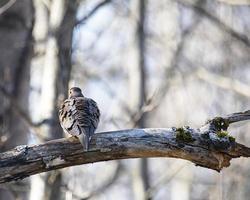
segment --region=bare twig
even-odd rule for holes
[[[102,7],[108,3],[112,2],[110,1],[112,0],[105,0],[95,6],[89,13],[82,18],[78,20],[75,24],[76,27],[77,25],[85,23],[86,21],[87,20],[91,17]]]
[[[93,188],[93,190],[89,193],[91,194],[85,195],[79,195],[72,192],[74,199],[79,200],[85,200],[90,199],[94,197],[96,197],[104,192],[112,186],[119,177],[123,168],[122,163],[119,161],[116,162],[116,167],[112,176],[99,187],[97,188]],[[69,185],[63,185],[63,188],[67,191],[72,191],[72,189],[67,186]]]
[[[250,120],[250,110],[246,110],[248,111],[234,113],[226,116],[225,119],[229,121],[228,122],[229,124],[241,121]]]
[[[51,124],[55,122],[51,119],[44,119],[39,122],[33,122],[28,114],[20,107],[18,103],[15,99],[4,87],[0,85],[0,93],[1,93],[9,100],[10,104],[12,107],[13,112],[17,114],[20,118],[24,124],[26,126],[32,130],[31,133],[35,134],[37,136],[42,139],[46,138],[45,137],[44,135],[39,132],[39,127],[43,125],[44,124]]]
[[[52,120],[48,119],[43,119],[42,121],[38,122],[33,122],[27,113],[23,110],[21,108],[18,104],[18,103],[15,99],[4,87],[0,85],[0,92],[6,97],[7,97],[10,102],[10,103],[13,107],[13,111],[17,113],[24,121],[27,126],[31,128],[35,128],[40,126],[44,124],[51,123],[52,123]]]
[[[250,86],[238,80],[229,78],[230,77],[225,77],[225,76],[213,73],[207,70],[203,67],[200,67],[196,72],[197,77],[202,80],[206,81],[224,89],[231,90],[241,95],[246,97],[250,97]]]
[[[149,108],[148,105],[151,107],[150,111],[154,110],[155,109],[160,106],[163,101],[162,100],[165,96],[172,85],[176,84],[176,80],[177,74],[179,68],[178,63],[182,57],[182,54],[186,46],[187,40],[188,42],[191,34],[195,31],[197,26],[200,24],[201,20],[200,16],[195,16],[195,17],[192,23],[187,29],[183,31],[181,37],[181,41],[179,42],[174,55],[171,62],[170,67],[166,67],[164,74],[164,78],[158,89],[155,91],[151,98],[147,101],[151,103],[147,105],[144,106]],[[198,6],[202,6],[205,2],[202,0],[200,0],[196,2],[197,7]],[[164,43],[164,41],[160,38],[158,38],[160,43]]]
[[[1,15],[14,5],[14,2],[15,4],[16,0],[9,0],[8,2],[1,7],[0,8],[0,15]]]
[[[194,10],[201,15],[204,16],[213,22],[219,27],[230,35],[234,38],[241,42],[246,46],[249,48],[250,46],[250,41],[247,36],[236,31],[232,28],[226,24],[224,23],[215,16],[213,15],[208,11],[202,7],[196,4],[190,3],[188,1],[180,0],[174,0],[186,7],[190,8]]]
[[[167,170],[173,173],[169,174],[164,173],[162,176],[163,177],[158,177],[158,179],[156,183],[147,190],[147,197],[153,197],[154,195],[157,191],[158,190],[167,183],[169,183],[183,168],[188,164],[186,163],[179,166],[174,165],[174,168],[172,165],[171,168]]]
[[[121,173],[123,167],[121,162],[119,161],[117,161],[117,165],[111,178],[105,182],[102,186],[92,191],[90,195],[87,197],[83,199],[89,199],[93,197],[95,197],[101,194],[106,191],[109,187],[115,183],[115,182],[119,177],[119,176]]]

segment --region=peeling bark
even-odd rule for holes
[[[89,152],[83,152],[81,145],[77,139],[73,137],[49,141],[43,144],[31,146],[19,146],[9,151],[0,154],[0,183],[2,183],[25,178],[31,175],[39,173],[67,167],[71,166],[110,160],[133,158],[158,157],[168,157],[179,158],[191,161],[197,165],[215,170],[219,172],[223,167],[229,167],[231,158],[236,158],[241,156],[250,157],[250,148],[238,143],[228,140],[228,138],[217,138],[217,144],[222,143],[221,147],[214,145],[215,135],[213,139],[208,138],[207,132],[187,128],[194,141],[177,140],[176,134],[179,130],[175,128],[167,129],[155,129],[136,129],[117,131],[98,133],[92,139]],[[224,145],[227,141],[228,145]]]

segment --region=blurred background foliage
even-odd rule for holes
[[[0,0],[0,148],[1,152],[22,144],[36,144],[56,138],[65,137],[59,125],[57,114],[59,105],[67,96],[68,88],[72,86],[81,87],[84,94],[98,102],[102,114],[98,132],[122,129],[152,127],[168,127],[188,125],[197,128],[211,117],[249,109],[250,85],[250,9],[248,0],[101,0]],[[194,166],[189,162],[177,159],[161,158],[150,158],[113,161],[77,166],[33,176],[24,180],[0,186],[0,199],[6,200],[19,199],[53,200],[62,199],[68,200],[93,199],[131,199],[140,200],[144,199],[171,200],[249,199],[250,193],[250,161],[246,159],[234,159],[231,166],[220,173]],[[250,139],[246,131],[250,128],[248,123],[240,123],[229,130],[236,140],[249,146]]]

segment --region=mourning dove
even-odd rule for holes
[[[95,131],[98,125],[100,116],[100,112],[96,102],[89,98],[84,97],[80,88],[74,87],[69,90],[69,97],[63,103],[59,112],[59,118],[61,126],[65,132],[74,136],[78,137],[85,151],[88,151],[91,138]]]

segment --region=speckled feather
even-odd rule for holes
[[[60,123],[64,131],[74,136],[78,136],[85,150],[88,150],[89,144],[91,137],[94,133],[98,125],[100,116],[100,112],[97,105],[95,101],[89,98],[83,97],[73,97],[75,98],[70,98],[65,100],[60,109],[59,114]]]

